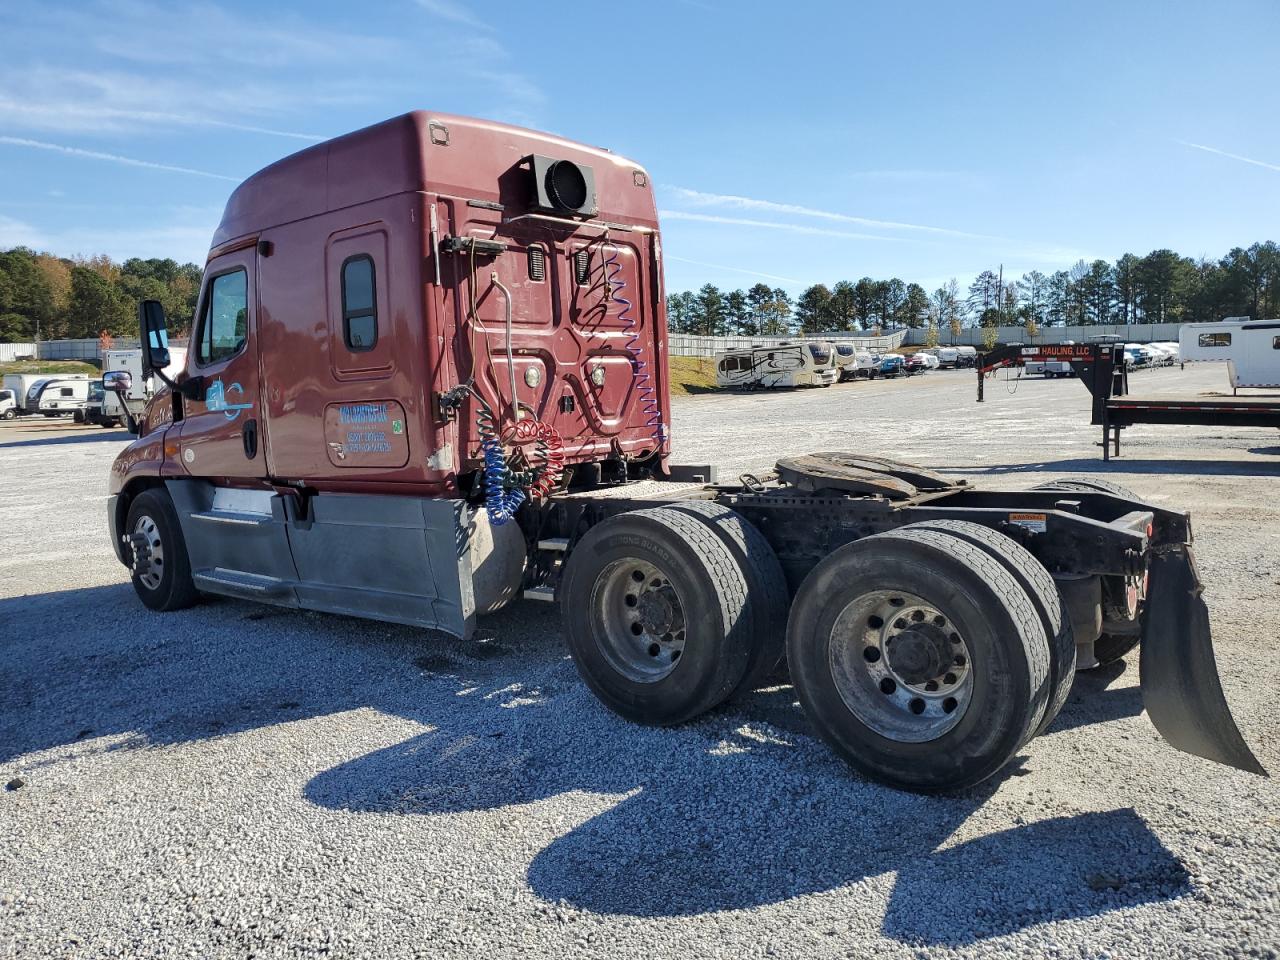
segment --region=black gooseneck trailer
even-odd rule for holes
[[[1092,424],[1102,426],[1103,460],[1120,453],[1121,430],[1137,424],[1165,424],[1280,428],[1280,397],[1239,398],[1148,398],[1131,396],[1129,390],[1129,373],[1120,344],[1048,344],[1038,346],[1010,346],[996,349],[981,355],[978,365],[978,401],[983,401],[985,377],[995,370],[1048,360],[1065,360],[1070,362],[1074,372],[1092,395]]]

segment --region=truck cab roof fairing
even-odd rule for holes
[[[513,216],[530,208],[528,173],[511,174],[534,152],[589,165],[596,175],[600,220],[657,228],[657,214],[645,171],[637,164],[609,152],[550,135],[503,124],[417,110],[313,146],[281,159],[249,177],[231,193],[211,245],[211,250],[269,228],[364,202],[403,193],[424,191],[503,204]]]

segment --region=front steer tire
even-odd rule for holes
[[[892,786],[922,793],[969,788],[998,772],[1038,730],[1049,699],[1050,652],[1040,614],[1013,575],[986,550],[948,532],[902,528],[846,544],[822,560],[803,582],[794,600],[788,627],[788,661],[800,704],[822,738],[858,772]],[[923,681],[936,666],[931,661],[939,647],[956,654],[957,674],[944,682],[955,685],[951,706],[925,691],[938,680]],[[914,630],[897,664],[895,643]]]
[[[629,512],[608,518],[589,529],[568,556],[559,592],[568,647],[581,677],[605,706],[627,719],[654,726],[683,723],[723,703],[746,677],[757,639],[747,577],[725,541],[700,517],[667,506]]]
[[[137,495],[130,504],[123,534],[126,538],[126,554],[131,560],[132,583],[140,599],[150,609],[164,612],[182,609],[193,605],[199,595],[192,579],[189,559],[179,520],[168,493],[162,489],[148,489]],[[139,552],[145,552],[146,557],[140,561]]]

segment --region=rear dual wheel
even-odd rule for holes
[[[1052,657],[1041,609],[1003,560],[963,531],[924,527],[906,527],[859,540],[834,551],[814,568],[795,596],[788,627],[788,659],[793,682],[804,710],[822,738],[856,770],[896,787],[927,792],[967,788],[995,774],[1040,730],[1055,696]]]
[[[776,557],[763,536],[739,515],[718,505],[692,503],[634,511],[608,518],[589,530],[570,554],[559,590],[569,649],[582,678],[606,706],[632,721],[667,726],[690,720],[754,685],[771,671],[780,658],[786,619],[786,586]]]

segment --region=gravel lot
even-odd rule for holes
[[[25,785],[0,792],[0,954],[7,957],[294,956],[444,957],[1275,956],[1280,948],[1280,790],[1273,783],[1176,753],[1162,744],[1140,709],[1135,663],[1080,677],[1064,713],[1006,777],[958,799],[909,796],[858,779],[811,737],[788,687],[773,689],[679,730],[629,727],[596,704],[567,660],[554,609],[523,603],[487,620],[471,645],[405,628],[219,600],[163,617],[142,609],[107,543],[103,516],[107,465],[128,438],[122,432],[20,421],[0,426],[0,646],[0,783],[19,777]],[[853,448],[962,472],[987,486],[1025,487],[1057,475],[1104,472],[1084,389],[1074,381],[991,382],[986,404],[975,404],[973,373],[940,371],[908,381],[762,395],[710,395],[677,401],[674,433],[682,461],[716,460],[732,472],[766,469],[779,454]],[[1237,717],[1266,767],[1280,766],[1280,439],[1265,430],[1136,427],[1105,474],[1160,502],[1191,509],[1224,685]],[[1135,393],[1223,390],[1227,378],[1218,366],[1135,375]]]

